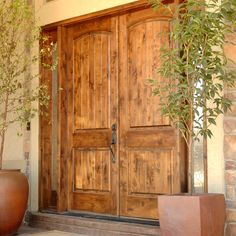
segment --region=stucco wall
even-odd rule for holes
[[[124,4],[126,3],[135,2],[136,0],[101,0],[87,0],[89,1],[81,0],[56,0],[46,3],[45,0],[35,0],[35,3],[36,11],[38,14],[40,21],[40,25],[45,25],[51,23],[78,16],[105,9]]]
[[[236,79],[233,88],[225,89],[225,93],[227,97],[231,99],[233,103],[231,111],[226,114],[224,118],[224,148],[225,168],[225,172],[226,194],[226,206],[227,220],[226,235],[231,236],[236,235]],[[225,46],[225,51],[228,57],[232,59],[236,63],[236,45],[231,45],[229,44]],[[234,42],[236,42],[236,35],[232,35],[228,38]]]
[[[211,127],[213,135],[213,137],[212,138],[207,140],[208,145],[207,146],[207,155],[208,161],[207,165],[208,175],[208,192],[217,193],[223,193],[225,192],[224,171],[224,165],[223,144],[224,137],[223,124],[223,116],[221,116],[216,120],[217,124],[217,125]]]
[[[21,131],[19,125],[15,124],[13,125],[11,125],[7,131],[5,141],[6,139],[6,142],[4,146],[4,150],[3,159],[4,157],[3,164],[3,168],[18,169],[22,169],[20,170],[25,171],[25,163],[23,149],[23,136],[18,136],[17,133]]]
[[[85,14],[131,2],[136,2],[133,0],[115,0],[111,1],[105,0],[91,0],[87,1],[81,0],[55,0],[45,4],[45,0],[35,0],[36,12],[40,20],[40,25],[44,25]],[[217,126],[213,127],[213,131],[214,137],[208,141],[208,184],[209,192],[220,192],[224,193],[224,175],[223,142],[223,119],[221,116],[217,121]],[[38,120],[37,118],[32,122],[31,143],[31,210],[37,210],[38,206],[38,138]]]

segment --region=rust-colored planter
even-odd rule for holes
[[[158,199],[159,215],[161,232],[161,236],[224,236],[225,210],[225,202],[223,194],[182,194],[180,195],[167,195],[159,196]]]
[[[6,236],[14,234],[20,226],[22,222],[25,212],[27,206],[28,194],[29,190],[28,181],[24,174],[23,174],[18,170],[0,170],[0,236]]]

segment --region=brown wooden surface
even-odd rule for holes
[[[40,209],[48,208],[55,203],[54,199],[56,198],[52,197],[51,176],[51,169],[52,147],[52,101],[51,97],[52,91],[52,71],[48,69],[41,67],[41,83],[46,85],[48,87],[48,91],[50,98],[50,100],[47,108],[41,108],[45,114],[40,116],[40,174],[40,200],[39,205]],[[49,30],[42,33],[47,36],[50,42],[56,43],[57,39],[57,31],[53,30]],[[52,64],[52,58],[43,58],[44,63]]]
[[[158,206],[157,198],[158,194],[170,194],[174,192],[181,192],[180,185],[180,161],[178,152],[177,152],[179,144],[177,132],[171,127],[168,119],[161,116],[159,97],[153,97],[150,85],[147,84],[147,79],[150,78],[162,79],[156,76],[156,69],[160,63],[160,48],[163,46],[170,47],[167,34],[170,30],[170,22],[171,16],[167,16],[161,9],[157,12],[153,12],[150,8],[123,15],[119,17],[119,36],[120,42],[119,46],[120,66],[119,86],[120,104],[120,166],[120,215],[125,216],[147,218],[158,218]]]
[[[58,177],[57,175],[58,181],[58,186],[57,193],[58,197],[57,208],[58,211],[63,211],[67,210],[68,206],[68,158],[68,152],[67,129],[67,124],[68,110],[67,112],[68,104],[68,98],[67,94],[68,94],[67,82],[66,77],[67,79],[67,29],[61,26],[57,28],[58,44],[57,42],[58,48],[58,90],[59,88],[58,95],[58,141]]]
[[[111,127],[113,123],[117,123],[117,22],[117,18],[105,18],[97,22],[89,22],[81,24],[77,24],[68,28],[68,69],[69,73],[68,108],[69,113],[68,118],[68,123],[69,131],[68,135],[69,145],[69,152],[71,156],[69,171],[69,209],[111,214],[117,214],[117,181],[118,177],[117,173],[118,162],[113,163],[109,147],[111,142]]]
[[[67,25],[58,27],[59,77],[59,86],[63,89],[59,92],[58,139],[58,161],[59,165],[58,180],[58,200],[57,207],[58,211],[71,210],[153,219],[158,219],[158,207],[157,196],[160,194],[186,192],[186,145],[178,132],[172,128],[168,119],[161,116],[159,98],[152,96],[151,88],[147,82],[147,78],[156,78],[156,68],[160,63],[160,48],[164,45],[171,47],[167,35],[171,27],[169,21],[172,17],[164,14],[162,10],[154,12],[145,5],[139,5],[141,1],[137,4],[123,9],[119,15],[112,13],[107,16],[85,21],[85,18],[73,25],[71,20]],[[116,157],[116,163],[112,162],[112,156],[109,148],[111,141],[111,127],[113,123],[117,124],[117,143],[112,147]],[[49,169],[46,162],[42,164],[42,170],[49,171],[44,173],[42,182],[47,182],[50,176]],[[44,144],[48,145],[47,139],[50,135],[45,125],[45,139]]]

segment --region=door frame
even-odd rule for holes
[[[60,90],[58,93],[58,114],[57,121],[58,125],[57,138],[57,145],[58,149],[57,156],[57,164],[58,168],[57,177],[57,202],[55,210],[58,212],[68,211],[68,190],[69,192],[68,183],[68,160],[71,158],[67,156],[69,152],[69,144],[67,138],[69,130],[67,116],[68,118],[68,94],[69,90],[68,83],[66,79],[68,75],[67,60],[67,28],[72,25],[90,20],[93,20],[109,16],[118,16],[122,14],[150,8],[150,6],[146,0],[140,0],[135,2],[134,2],[107,9],[93,13],[88,14],[57,22],[55,23],[49,24],[43,27],[43,32],[52,31],[56,32],[56,37],[58,53],[58,87]],[[44,170],[40,167],[39,184],[39,209],[42,210],[46,209],[50,209],[50,206],[46,205],[43,200],[43,192],[45,188],[45,184],[41,180],[41,178],[48,178],[47,173],[45,174]],[[50,160],[47,160],[42,156],[42,150],[39,159],[42,167],[42,163],[47,166],[50,166]],[[179,0],[167,0],[164,2],[169,3],[178,4]],[[41,132],[40,137],[40,148],[41,150],[44,142]],[[41,126],[42,119],[40,122],[40,128]]]

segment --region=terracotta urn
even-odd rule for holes
[[[159,196],[158,199],[159,216],[161,232],[161,236],[224,236],[225,212],[225,200],[223,194],[209,194],[190,194],[168,195]]]
[[[28,181],[24,174],[21,173],[20,170],[0,170],[0,236],[6,236],[13,235],[17,230],[20,226],[22,222],[27,206],[28,197],[29,189]]]

